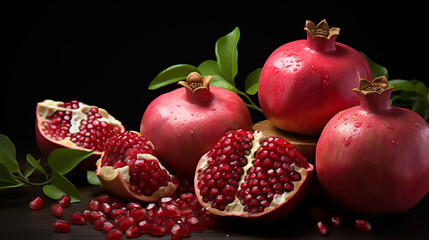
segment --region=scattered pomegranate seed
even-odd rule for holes
[[[70,230],[70,223],[68,221],[59,219],[60,220],[56,220],[54,224],[54,231],[59,232],[69,232]]]
[[[105,221],[102,227],[102,232],[105,233],[115,230],[116,230],[116,229],[115,225],[111,222],[110,221],[106,221],[106,223]]]
[[[114,230],[105,234],[105,239],[108,240],[121,240],[122,238],[122,232],[118,230]]]
[[[62,207],[59,205],[55,203],[53,205],[52,203],[51,210],[51,214],[54,216],[59,217],[63,216],[64,211],[63,207]]]
[[[315,230],[318,235],[323,236],[327,236],[329,233],[329,229],[327,223],[322,221],[320,221],[316,223],[316,227]]]
[[[94,221],[93,226],[95,230],[101,231],[103,227],[104,223],[108,221],[105,217],[102,217],[98,218],[98,219]]]
[[[71,197],[68,195],[64,195],[58,200],[57,204],[62,207],[64,208],[69,206],[71,203]]]
[[[77,211],[73,213],[70,218],[70,222],[73,224],[78,225],[82,225],[86,223],[86,221],[82,212]]]
[[[358,231],[363,232],[367,232],[371,231],[372,228],[370,224],[367,220],[361,219],[359,219],[355,221],[355,229]]]
[[[32,210],[36,210],[40,209],[44,207],[45,203],[44,199],[43,199],[39,196],[36,197],[36,198],[32,200],[29,204],[29,206]]]
[[[331,220],[331,225],[336,228],[340,228],[342,226],[343,222],[343,218],[341,216],[337,215],[333,215],[330,220]]]

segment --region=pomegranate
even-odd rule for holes
[[[104,148],[104,142],[110,137],[119,132],[123,132],[124,128],[120,121],[108,114],[106,110],[95,106],[91,106],[75,100],[66,103],[49,100],[37,103],[36,116],[36,137],[38,145],[43,154],[48,155],[54,149],[63,147],[81,150],[91,151],[95,151],[92,156],[81,165],[81,168],[93,168],[95,162],[101,155]]]
[[[242,128],[250,131],[252,126],[252,122],[250,114],[245,104],[240,97],[231,91],[217,87],[209,86],[212,76],[207,76],[203,78],[197,72],[193,72],[188,75],[186,82],[181,80],[179,84],[185,87],[163,94],[150,103],[143,115],[140,128],[141,134],[147,137],[157,148],[157,154],[162,164],[171,171],[176,174],[180,174],[192,179],[197,164],[202,155],[209,150],[227,130]]]
[[[391,106],[389,102],[392,89],[388,87],[388,80],[384,77],[380,77],[371,82],[364,79],[360,79],[358,88],[353,89],[360,98],[361,105],[350,108],[340,112],[331,119],[325,127],[318,141],[316,151],[316,166],[318,178],[322,187],[335,203],[349,210],[357,213],[374,215],[404,212],[418,203],[429,190],[429,125],[422,117],[413,111],[402,108]]]
[[[330,118],[341,110],[357,105],[359,101],[358,97],[353,94],[348,90],[356,87],[360,78],[366,78],[371,79],[371,72],[368,64],[364,57],[357,51],[341,43],[335,42],[340,30],[340,28],[329,28],[328,23],[324,20],[317,25],[310,21],[306,21],[307,39],[294,41],[281,46],[272,53],[266,61],[260,74],[258,95],[261,107],[265,116],[277,127],[284,130],[305,135],[318,135]]]
[[[199,201],[207,210],[217,215],[226,216],[237,216],[262,220],[279,218],[285,215],[295,207],[303,196],[309,184],[313,171],[313,167],[292,145],[281,138],[275,137],[265,138],[261,132],[253,132],[241,129],[228,131],[200,160],[197,167],[194,182],[195,191]]]
[[[161,165],[156,157],[153,144],[139,133],[130,131],[122,133],[118,133],[105,142],[105,150],[101,158],[97,162],[97,169],[96,173],[102,184],[107,190],[129,200],[155,201],[164,196],[169,196],[173,194],[177,187],[177,180]]]

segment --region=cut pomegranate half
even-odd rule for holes
[[[116,133],[120,132],[124,132],[124,128],[120,121],[117,120],[104,109],[82,103],[76,100],[66,103],[58,101],[46,100],[37,104],[36,115],[36,135],[37,143],[42,153],[47,156],[53,150],[59,148],[67,148],[90,151],[94,151],[93,155],[79,165],[83,169],[94,169],[95,162],[101,155],[104,149],[104,142]]]
[[[152,201],[156,201],[161,197],[173,195],[178,185],[178,181],[161,165],[156,157],[153,144],[139,133],[131,131],[127,131],[115,135],[106,142],[105,150],[102,156],[97,162],[97,175],[105,189],[128,200]]]
[[[194,181],[196,194],[201,204],[209,211],[214,214],[224,216],[236,216],[272,220],[283,216],[292,210],[301,200],[309,184],[314,168],[293,146],[282,138],[274,137],[265,138],[261,132],[253,132],[240,129],[227,132],[212,149],[201,158],[197,167]]]

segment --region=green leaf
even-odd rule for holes
[[[178,64],[167,68],[160,73],[153,79],[149,85],[149,90],[154,90],[169,84],[178,82],[182,80],[185,80],[189,74],[190,73],[198,70],[195,66],[187,64]]]
[[[366,54],[361,51],[360,53],[364,56],[368,63],[371,70],[373,80],[374,78],[381,76],[385,76],[387,79],[388,77],[388,72],[386,68],[380,65],[369,58]]]
[[[263,68],[257,68],[257,69],[248,74],[248,75],[245,80],[245,89],[247,94],[253,95],[257,93],[258,91],[259,81],[259,77],[261,73],[262,69]]]
[[[87,174],[87,179],[89,183],[93,185],[97,185],[101,186],[101,183],[98,177],[97,176],[95,171],[89,171],[88,169]]]
[[[60,174],[56,172],[52,172],[51,177],[51,184],[49,185],[45,185],[43,188],[43,192],[49,197],[54,198],[52,199],[57,199],[61,198],[61,196],[65,195],[69,195],[71,198],[71,202],[80,202],[80,196],[79,192],[75,186],[68,180],[63,176]]]
[[[214,86],[226,89],[234,92],[237,93],[240,91],[233,85],[228,81],[221,76],[219,75],[213,75],[212,74],[213,78],[210,82],[210,86]]]
[[[237,45],[239,40],[240,34],[239,28],[237,26],[232,32],[218,39],[215,46],[215,52],[217,60],[218,67],[223,77],[233,85],[234,85],[234,79],[238,71],[238,52]]]
[[[24,174],[27,178],[34,170],[35,169],[36,169],[40,172],[46,176],[48,175],[44,168],[43,167],[40,163],[40,159],[38,160],[35,159],[31,154],[27,154],[26,157],[27,163],[28,163],[33,167],[31,173],[30,172],[27,176],[25,172],[28,171],[30,171],[31,168],[28,168],[28,170],[27,171],[27,167],[25,169]]]
[[[16,160],[16,150],[14,145],[6,135],[0,134],[0,163],[4,164],[10,172],[15,173],[20,172],[18,164]]]
[[[209,75],[221,75],[221,73],[219,69],[216,61],[212,60],[207,60],[203,62],[197,67],[200,73],[203,77]]]
[[[90,152],[79,150],[70,149],[64,148],[59,148],[61,149],[56,149],[49,154],[48,159],[48,164],[52,171],[57,172],[63,175],[67,173],[73,169],[76,165],[86,158],[90,156],[94,152]]]
[[[16,180],[14,176],[9,170],[7,166],[6,166],[2,163],[0,163],[0,182],[4,182],[6,183],[13,184],[14,185],[19,183],[20,182]]]
[[[406,91],[416,91],[416,85],[411,82],[411,81],[399,79],[395,79],[393,80],[389,80],[389,86],[390,84],[393,88],[394,87],[393,91],[405,90]]]
[[[22,182],[16,183],[12,183],[0,181],[0,190],[4,190],[6,189],[19,187],[25,185],[25,183],[20,183]]]

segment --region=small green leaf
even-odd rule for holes
[[[253,95],[257,93],[258,91],[259,79],[260,73],[261,75],[262,68],[257,68],[257,69],[253,71],[249,74],[248,75],[245,80],[245,89],[247,94]]]
[[[216,61],[212,60],[207,60],[203,62],[197,67],[200,73],[203,77],[209,75],[221,75],[221,73],[219,69]]]
[[[7,168],[10,172],[15,173],[20,172],[18,164],[16,160],[16,150],[14,145],[6,135],[0,134],[0,163],[3,163]]]
[[[237,26],[233,31],[226,35],[218,39],[215,46],[215,52],[217,60],[218,67],[223,77],[233,85],[234,85],[234,79],[238,71],[238,51],[237,46],[240,36],[240,32]]]
[[[35,159],[31,154],[27,154],[26,157],[27,163],[29,163],[33,168],[33,172],[35,167],[37,170],[46,176],[48,175],[44,168],[43,167],[40,163],[40,159],[38,160]],[[30,175],[26,175],[27,178]]]
[[[399,79],[395,79],[393,80],[389,80],[389,85],[390,85],[394,88],[393,91],[398,91],[402,90],[409,91],[416,91],[416,85],[411,82],[411,81]]]
[[[59,148],[61,149],[56,149],[49,154],[48,159],[48,164],[52,171],[57,172],[63,175],[67,173],[73,169],[76,165],[86,158],[90,156],[94,152],[90,152],[79,150],[70,149],[64,148]]]
[[[19,187],[25,185],[25,183],[20,183],[22,182],[16,183],[12,183],[0,181],[0,190],[4,190],[6,189]]]
[[[93,185],[97,185],[101,186],[101,183],[98,177],[97,176],[95,171],[89,171],[88,169],[87,174],[87,179],[89,183]]]
[[[2,163],[0,163],[0,182],[10,183],[11,184],[17,184],[20,182],[16,180],[14,176],[9,170],[7,166],[6,166]]]
[[[160,73],[153,79],[149,85],[149,90],[154,90],[169,84],[178,82],[182,80],[185,80],[189,74],[190,73],[198,70],[195,66],[187,64],[178,64],[167,68]]]
[[[65,195],[69,195],[71,198],[71,202],[80,202],[80,196],[79,192],[75,186],[68,180],[63,176],[60,174],[56,172],[52,172],[51,177],[51,184],[49,185],[45,185],[43,188],[44,193],[48,196],[54,199],[58,199],[62,196]]]
[[[213,77],[211,81],[210,82],[210,86],[214,86],[226,89],[234,92],[237,93],[240,91],[233,85],[228,81],[221,76],[219,75],[212,75]]]
[[[380,65],[369,58],[366,54],[361,51],[360,53],[364,56],[368,63],[372,74],[372,78],[375,79],[375,78],[381,76],[386,76],[384,77],[388,78],[388,72],[386,68]]]

